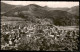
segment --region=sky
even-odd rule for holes
[[[71,8],[71,7],[79,5],[79,2],[75,2],[71,1],[73,2],[67,1],[63,2],[65,1],[0,1],[8,4],[17,5],[25,5],[23,6],[31,4],[36,4],[42,6],[46,6],[54,8],[60,7],[61,8],[66,7]]]

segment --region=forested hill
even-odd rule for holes
[[[28,20],[26,19],[30,20],[34,21],[34,22],[39,19],[42,19],[40,20],[47,18],[45,19],[50,19],[48,20],[53,22],[53,24],[58,25],[63,25],[63,26],[67,25],[72,26],[73,25],[77,25],[80,23],[78,22],[79,20],[77,17],[77,15],[75,15],[69,12],[61,10],[47,10],[47,8],[45,7],[40,6],[35,4],[31,4],[29,5],[18,7],[17,7],[3,14],[3,15],[10,16],[18,16],[22,18],[26,18],[24,19]]]

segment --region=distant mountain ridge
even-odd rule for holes
[[[1,12],[5,12],[15,7],[16,6],[12,5],[1,2]]]
[[[58,10],[67,11],[71,8],[52,8],[45,6],[44,7],[45,9],[49,11],[54,10]]]
[[[34,21],[34,22],[38,20],[38,19],[42,20],[45,19],[49,19],[49,22],[54,21],[53,22],[53,24],[58,25],[64,25],[62,26],[67,25],[78,25],[78,18],[77,20],[76,15],[72,14],[71,13],[64,10],[59,9],[61,10],[57,9],[59,10],[52,10],[47,7],[43,7],[35,4],[31,4],[26,6],[17,7],[3,14],[3,15],[10,16],[18,16],[25,19],[30,21]],[[50,21],[50,20],[51,20],[52,21]]]
[[[67,11],[75,15],[79,16],[79,6],[73,6],[75,7],[71,7],[70,10]]]
[[[77,15],[79,16],[79,6],[75,6],[70,8],[50,8],[50,7],[44,6],[43,8],[48,11],[51,11],[51,10],[62,10],[62,11],[67,11],[75,15]],[[15,7],[24,7],[20,5],[10,5],[10,4],[6,4],[6,3],[1,2],[1,12],[5,12]],[[29,4],[37,7],[41,7],[42,6],[36,5],[36,4]],[[25,6],[24,6],[25,7]]]
[[[16,7],[21,7],[21,5],[12,5],[1,2],[1,12],[6,12]]]

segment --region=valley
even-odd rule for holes
[[[4,50],[27,50],[36,51],[34,50],[41,51],[46,51],[44,50],[49,51],[78,51],[78,45],[79,39],[78,41],[79,35],[79,17],[78,13],[79,9],[77,8],[80,6],[74,6],[70,8],[50,8],[46,6],[42,7],[44,6],[40,6],[35,4],[30,4],[25,6],[17,5],[12,5],[1,2],[1,49]]]

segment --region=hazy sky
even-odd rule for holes
[[[2,2],[14,5],[23,5],[36,4],[42,6],[46,6],[55,8],[58,7],[70,7],[68,8],[79,5],[79,2],[72,2],[68,1],[70,2],[67,1],[63,2],[65,1],[61,2],[63,1],[0,1]]]

